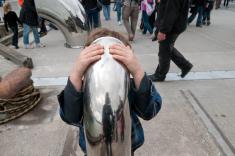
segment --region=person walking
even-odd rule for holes
[[[110,0],[102,0],[103,16],[104,15],[106,21],[110,20],[111,19],[110,16],[110,2],[111,4]]]
[[[224,7],[228,8],[229,2],[231,0],[224,0]]]
[[[151,35],[153,33],[153,29],[150,24],[149,21],[149,19],[151,15],[155,9],[155,2],[152,0],[143,0],[141,3],[141,7],[142,13],[143,23],[144,27],[143,34],[146,34],[148,30]]]
[[[188,19],[188,24],[189,24],[193,21],[197,14],[198,14],[198,16],[196,24],[197,27],[202,27],[203,13],[204,8],[206,1],[204,0],[195,0],[194,2],[196,6],[195,11],[193,11],[191,15]]]
[[[122,0],[115,0],[115,10],[117,13],[117,20],[119,25],[121,25],[122,24],[121,19],[122,7],[123,5]]]
[[[136,29],[139,13],[139,0],[124,0],[123,5],[124,5],[123,8],[123,13],[122,11],[123,18],[123,22],[128,34],[128,37],[129,41],[133,41],[135,36]]]
[[[152,41],[157,41],[157,37],[159,30],[158,26],[159,28],[158,23],[156,19],[154,22],[155,32],[154,30],[154,35],[152,39]],[[160,0],[156,0],[156,4],[155,9],[158,17],[159,11]]]
[[[219,9],[221,4],[222,0],[216,0],[215,9]]]
[[[38,24],[39,26],[38,19],[38,15],[36,9],[34,0],[24,0],[20,13],[20,20],[22,21],[23,25],[23,40],[25,49],[30,49],[35,47],[33,46],[32,47],[29,43],[29,36],[30,30],[31,28],[34,36],[35,43],[35,46],[37,48],[45,47],[45,45],[40,43],[40,39],[38,31]]]
[[[21,21],[19,19],[14,11],[11,11],[11,6],[9,2],[5,2],[3,6],[4,12],[4,18],[5,28],[8,33],[9,31],[8,26],[9,26],[13,33],[12,44],[16,49],[20,48],[18,46],[18,26],[17,22],[21,24],[22,25]]]
[[[98,4],[97,0],[81,0],[81,2],[85,9],[88,19],[88,21],[90,29],[96,28],[100,27],[101,23],[100,25],[100,17],[99,12],[100,12],[102,8],[103,7],[99,5],[101,4]]]
[[[201,22],[205,25],[209,26],[211,23],[210,19],[210,15],[214,5],[214,0],[206,0],[206,4],[204,9],[203,18],[203,22]]]
[[[189,6],[189,1],[187,0],[160,0],[159,14],[157,19],[159,27],[158,37],[159,45],[159,54],[158,52],[159,59],[159,63],[156,69],[154,74],[148,76],[153,81],[164,81],[169,70],[170,66],[170,61],[172,60],[181,70],[181,77],[184,78],[192,68],[193,66],[174,46],[176,40],[181,33],[186,29],[187,25],[187,21]]]
[[[47,29],[45,23],[45,19],[40,17],[39,19],[40,25],[39,23],[40,29],[40,33],[39,31],[40,37],[46,36],[44,35],[47,35]]]

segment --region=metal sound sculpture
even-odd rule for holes
[[[40,17],[41,17],[51,22],[57,26],[62,32],[66,40],[65,46],[67,47],[74,48],[78,48],[84,45],[85,41],[87,37],[87,33],[88,27],[85,10],[79,0],[35,0],[35,3],[37,11]]]
[[[98,43],[104,46],[105,51],[101,59],[90,67],[87,71],[85,75],[84,88],[84,117],[83,121],[86,141],[87,155],[90,156],[131,156],[131,119],[130,114],[128,97],[129,83],[129,74],[125,67],[113,59],[109,52],[109,46],[115,43],[119,43],[124,44],[119,40],[112,37],[101,37],[93,42],[92,44]]]

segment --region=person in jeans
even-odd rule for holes
[[[89,65],[99,60],[104,52],[104,47],[98,44],[94,45],[89,45],[98,38],[108,36],[114,37],[122,41],[125,45],[117,44],[110,46],[110,53],[113,57],[116,60],[123,64],[128,70],[133,77],[130,80],[130,85],[129,94],[128,98],[130,107],[130,114],[132,121],[131,139],[132,156],[134,155],[134,151],[144,144],[144,132],[138,117],[139,117],[145,120],[149,120],[156,116],[161,109],[162,101],[160,95],[151,81],[147,77],[132,50],[129,43],[125,37],[116,32],[108,30],[109,29],[97,29],[90,33],[88,40],[86,44],[86,48],[82,50],[75,63],[70,75],[66,86],[62,92],[58,95],[58,99],[60,106],[60,115],[62,120],[68,124],[73,125],[79,127],[79,144],[82,150],[86,154],[86,142],[84,134],[83,119],[83,97],[82,86],[83,84],[82,79]]]
[[[135,36],[136,29],[139,13],[139,0],[124,0],[123,5],[124,5],[123,8],[122,17],[123,15],[123,21],[128,34],[128,37],[129,41],[133,41],[133,40]]]
[[[102,6],[103,10],[103,14],[105,18],[106,22],[107,21],[111,19],[110,16],[110,2],[111,4],[110,0],[102,0],[102,4],[104,4]]]
[[[204,9],[203,18],[203,24],[206,25],[206,23],[208,27],[211,23],[210,19],[210,15],[214,5],[214,0],[206,0],[206,4]]]
[[[11,6],[9,2],[6,2],[3,7],[4,11],[4,18],[5,28],[7,32],[9,32],[8,27],[9,26],[13,33],[12,44],[16,49],[20,48],[18,46],[18,26],[17,22],[21,24],[22,25],[21,21],[19,19],[14,11],[11,11]]]
[[[181,70],[181,77],[184,78],[192,68],[193,66],[189,61],[184,58],[184,57],[174,46],[176,40],[181,33],[184,32],[187,26],[187,21],[189,5],[189,1],[187,0],[161,0],[160,3],[159,9],[159,13],[157,19],[159,31],[158,33],[159,49],[159,54],[158,52],[159,59],[159,63],[156,69],[154,74],[150,75],[149,78],[153,81],[164,81],[169,70],[170,66],[170,61],[172,60]]]
[[[117,13],[117,20],[119,25],[123,24],[122,23],[121,20],[122,8],[122,4],[123,6],[122,0],[115,0],[115,10]]]
[[[96,28],[100,27],[101,23],[100,25],[100,17],[99,13],[101,9],[101,6],[98,5],[97,0],[81,0],[81,2],[85,9],[88,19],[88,21],[90,29]]]
[[[194,12],[193,11],[191,15],[188,19],[188,24],[189,24],[193,21],[197,14],[198,14],[197,22],[196,23],[196,27],[202,27],[203,13],[204,8],[205,4],[206,1],[204,0],[195,0],[195,2],[196,8]]]
[[[40,39],[38,31],[38,24],[39,26],[38,19],[38,15],[36,9],[34,0],[24,0],[24,2],[21,9],[20,14],[20,20],[22,21],[23,25],[23,40],[24,46],[26,49],[33,48],[35,47],[31,46],[30,47],[29,40],[29,36],[30,30],[31,28],[34,36],[35,44],[36,49],[37,48],[44,47],[46,46],[40,43]]]
[[[154,4],[153,0],[143,0],[141,3],[142,16],[143,20],[143,27],[144,25],[143,30],[144,28],[143,33],[144,34],[148,33],[147,32],[148,30],[151,35],[153,33],[153,29],[150,24],[149,21],[150,15],[147,14],[147,8],[148,10],[147,5],[149,5],[153,7],[151,8],[155,8],[155,2]]]

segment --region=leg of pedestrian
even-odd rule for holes
[[[23,40],[24,46],[26,49],[30,48],[29,44],[29,40],[30,26],[26,25],[28,24],[23,24]]]
[[[139,15],[139,8],[137,7],[132,7],[131,16],[131,29],[133,36],[132,35],[131,40],[133,40],[135,36],[136,29]]]
[[[130,41],[130,36],[133,36],[132,29],[131,31],[131,26],[129,22],[130,15],[131,11],[131,8],[127,6],[123,6],[123,12],[122,13],[123,17],[121,18],[123,18],[123,22],[125,27],[128,34],[128,37]]]

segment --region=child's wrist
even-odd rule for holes
[[[135,83],[136,89],[139,89],[140,84],[145,74],[143,69],[140,67],[138,68],[137,68],[136,72],[132,75],[134,79]]]
[[[144,75],[144,71],[140,65],[135,69],[137,70],[133,73],[132,77],[133,75],[133,78],[142,78]]]
[[[82,77],[78,75],[80,74],[76,73],[78,72],[72,71],[69,77],[70,80],[73,85],[76,89],[78,91],[82,90],[81,89],[82,83]]]

